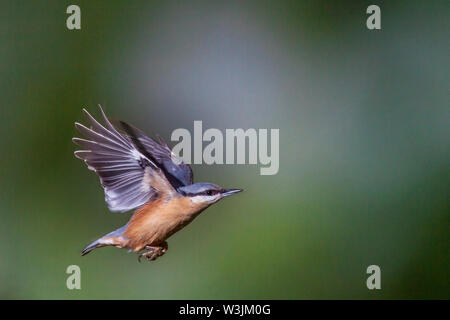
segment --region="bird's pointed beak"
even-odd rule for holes
[[[221,193],[222,197],[226,197],[234,194],[243,191],[242,189],[226,189],[225,191]]]

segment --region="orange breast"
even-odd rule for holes
[[[147,245],[157,245],[162,243],[169,237],[192,221],[203,209],[191,202],[189,198],[179,196],[168,199],[159,198],[145,205],[136,211],[130,220],[127,228],[124,234],[128,239],[126,247],[135,251],[141,250]]]

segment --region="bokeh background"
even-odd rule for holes
[[[450,298],[449,212],[450,134],[449,68],[449,1],[441,1],[209,1],[1,1],[0,8],[1,177],[0,182],[0,298],[13,299],[307,299]],[[80,252],[89,242],[124,224],[131,214],[108,213],[98,178],[73,156],[74,121],[84,121],[81,110],[84,106],[96,116],[99,102],[110,117],[126,120],[150,134],[158,133],[167,139],[175,128],[193,129],[193,120],[202,120],[204,128],[280,128],[280,170],[276,176],[260,176],[258,165],[194,165],[195,181],[209,181],[230,187],[245,188],[245,192],[218,203],[169,240],[169,253],[153,263],[138,263],[135,255],[115,248],[103,248],[81,258]],[[82,30],[72,32],[66,28],[66,7],[72,3],[81,6]],[[382,31],[369,31],[366,27],[366,7],[374,3],[381,7]],[[82,290],[66,289],[66,267],[73,264],[81,266]],[[373,263],[381,267],[382,290],[366,289],[366,268]]]

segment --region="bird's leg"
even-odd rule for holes
[[[142,256],[143,257],[150,261],[156,260],[159,257],[163,255],[167,251],[168,247],[168,245],[166,241],[164,241],[164,242],[159,245],[161,246],[154,246],[148,245],[144,247],[149,251],[147,251],[139,255],[138,259],[139,263]]]

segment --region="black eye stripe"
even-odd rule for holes
[[[210,196],[215,195],[221,192],[220,190],[207,190],[197,193],[189,193],[183,192],[182,194],[185,196],[193,197],[196,196]]]

